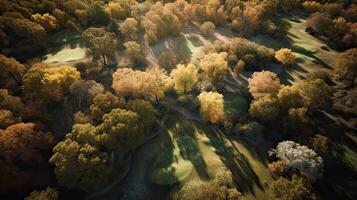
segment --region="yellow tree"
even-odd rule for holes
[[[295,61],[295,56],[291,50],[287,48],[283,48],[275,52],[275,56],[276,60],[278,60],[280,62],[285,65],[290,65],[294,63]]]
[[[218,123],[223,121],[225,116],[224,109],[224,100],[223,95],[216,92],[202,92],[198,97],[200,104],[200,110],[202,118],[213,123]]]
[[[183,93],[190,92],[195,85],[197,81],[197,72],[198,70],[196,66],[192,64],[187,64],[186,66],[182,64],[178,64],[180,65],[177,65],[176,69],[172,70],[171,75],[170,73],[171,81],[172,81],[174,85],[174,89],[179,93]]]
[[[212,83],[216,83],[222,77],[226,71],[228,67],[228,63],[227,63],[226,59],[228,55],[226,52],[221,52],[223,53],[210,53],[204,56],[200,62],[200,64],[199,64],[201,68],[205,73]]]

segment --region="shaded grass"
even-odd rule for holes
[[[224,106],[225,112],[229,117],[239,116],[247,112],[248,110],[248,101],[243,97],[239,95],[231,94],[224,94]]]

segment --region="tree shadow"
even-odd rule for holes
[[[233,178],[238,187],[239,190],[244,193],[250,193],[255,197],[255,192],[254,188],[257,187],[264,191],[263,186],[259,179],[259,178],[250,165],[247,160],[246,156],[240,153],[239,149],[229,140],[223,138],[222,133],[217,128],[213,128],[215,131],[206,131],[206,135],[210,140],[210,144],[215,148],[215,152],[220,158],[227,168],[232,172]]]
[[[201,152],[198,146],[197,139],[195,133],[197,129],[193,123],[189,123],[192,121],[181,119],[180,119],[172,129],[174,134],[173,133],[174,139],[175,139],[180,150],[180,154],[185,160],[189,160],[193,165],[200,178],[206,180],[204,179],[209,179],[209,176],[207,172],[207,165],[204,160]]]

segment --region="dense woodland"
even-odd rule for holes
[[[0,199],[52,200],[63,199],[117,199],[236,200],[269,199],[278,200],[357,199],[357,2],[353,0],[175,0],[150,0],[144,1],[124,0],[0,0]],[[68,47],[85,49],[85,56],[80,60],[48,62],[48,55]],[[186,49],[190,56],[178,53],[182,45],[180,38],[196,47],[197,51]],[[292,35],[292,23],[303,23],[307,25]],[[294,44],[299,33],[308,38],[300,44]],[[325,44],[309,50],[310,40]],[[137,169],[144,170],[145,182],[138,184],[140,173]],[[146,161],[151,150],[158,162]],[[247,154],[243,149],[254,149]],[[283,45],[276,46],[273,40]],[[246,109],[240,108],[246,102]]]

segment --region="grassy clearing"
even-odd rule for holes
[[[86,49],[81,47],[80,48],[78,44],[75,48],[72,48],[68,46],[64,47],[64,48],[57,52],[48,54],[45,56],[45,60],[42,62],[49,64],[61,64],[69,62],[73,62],[81,60],[86,58]]]
[[[219,169],[223,167],[227,168],[232,172],[234,179],[237,183],[239,188],[248,199],[264,199],[266,196],[266,183],[270,182],[272,179],[267,169],[265,160],[254,149],[251,145],[243,141],[232,141],[223,137],[213,128],[209,127],[205,124],[202,124],[186,120],[178,116],[173,122],[174,126],[168,126],[168,131],[171,136],[171,141],[163,150],[159,157],[159,163],[164,163],[164,169],[174,169],[174,179],[170,173],[170,178],[164,177],[165,173],[160,173],[159,179],[154,180],[172,181],[183,182],[196,178],[206,180],[213,177]],[[187,176],[192,166],[193,166],[192,172]],[[238,99],[232,96],[233,101]],[[187,164],[187,161],[191,163],[193,165]]]
[[[297,59],[297,65],[291,68],[286,70],[286,74],[282,76],[284,82],[292,82],[306,76],[309,73],[322,70],[327,71],[332,71],[335,65],[335,60],[337,52],[331,49],[327,48],[324,42],[316,38],[305,32],[306,24],[306,20],[302,18],[296,17],[288,17],[286,20],[291,24],[290,28],[289,28],[287,37],[283,39],[274,38],[270,36],[266,35],[258,35],[250,38],[251,40],[277,50],[281,48],[289,48],[293,50]]]

